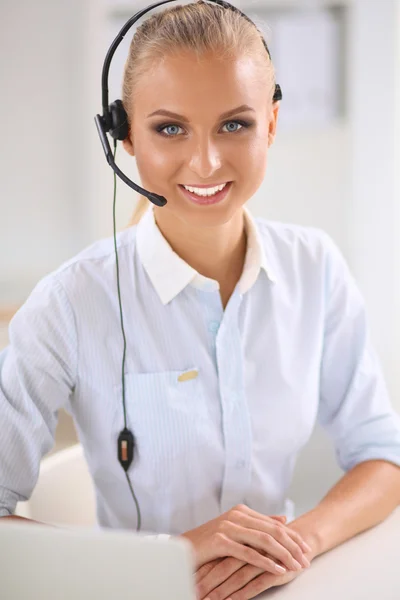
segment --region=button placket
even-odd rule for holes
[[[204,325],[209,337],[211,348],[215,349],[215,340],[219,330],[223,316],[223,310],[220,298],[219,289],[217,290],[209,290],[211,291],[198,290],[198,293],[201,300],[201,304],[204,312]]]
[[[213,320],[209,322],[208,327],[209,332],[213,333],[217,333],[219,329],[220,325],[221,324],[217,321]]]
[[[243,502],[248,487],[250,476],[251,442],[252,442],[250,417],[244,391],[243,361],[241,337],[238,325],[238,312],[242,296],[236,292],[230,300],[222,321],[217,340],[217,359],[219,376],[220,394],[222,406],[224,442],[225,446],[225,465],[224,478],[221,493],[221,510],[226,511],[236,504]]]

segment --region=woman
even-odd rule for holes
[[[119,264],[127,346],[125,374],[127,422],[135,437],[135,454],[129,473],[145,531],[181,535],[191,542],[195,551],[199,597],[247,599],[270,587],[289,582],[318,555],[385,519],[400,502],[400,424],[388,398],[379,366],[369,340],[363,301],[341,255],[331,239],[320,230],[252,218],[245,206],[264,180],[269,148],[276,136],[279,102],[273,102],[274,70],[256,27],[237,13],[202,1],[156,13],[139,27],[131,43],[123,80],[123,102],[129,117],[129,134],[123,143],[126,152],[135,157],[143,187],[168,198],[166,207],[154,207],[142,200],[129,228],[118,235]],[[52,447],[58,411],[61,407],[72,413],[96,488],[99,524],[106,527],[136,528],[138,518],[130,489],[116,455],[116,442],[124,422],[121,406],[121,338],[113,240],[100,240],[41,281],[10,324],[10,344],[2,356],[0,408],[4,425],[0,447],[0,516],[12,515],[17,501],[29,498],[37,479],[40,458]],[[315,509],[295,519],[291,501],[286,496],[298,452],[308,441],[317,418],[333,437],[339,463],[347,473]]]

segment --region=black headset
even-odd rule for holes
[[[138,12],[127,21],[111,44],[104,61],[102,72],[102,105],[103,115],[96,114],[95,122],[107,161],[114,172],[114,202],[113,209],[114,231],[114,244],[116,260],[117,280],[121,327],[124,345],[122,363],[122,397],[124,417],[124,427],[118,438],[118,459],[125,472],[129,487],[136,506],[138,518],[137,523],[137,532],[141,527],[141,518],[140,509],[129,477],[128,470],[133,460],[135,445],[135,440],[131,431],[127,428],[125,390],[125,379],[124,375],[126,351],[126,338],[124,329],[120,289],[118,256],[116,238],[115,202],[116,198],[116,174],[120,177],[127,185],[147,198],[154,204],[161,207],[167,203],[166,198],[155,193],[147,191],[130,180],[119,168],[115,162],[115,155],[117,140],[122,141],[128,137],[129,129],[128,116],[121,100],[116,100],[109,105],[108,78],[111,61],[117,48],[130,28],[145,14],[154,8],[176,0],[162,0]],[[207,0],[228,9],[237,12],[256,27],[252,20],[236,7],[223,0]],[[272,102],[280,101],[282,97],[281,87],[276,83]],[[107,136],[109,132],[114,140],[114,156],[111,150]],[[264,37],[261,38],[270,59],[271,55]]]

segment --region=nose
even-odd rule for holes
[[[198,141],[195,150],[190,154],[189,168],[202,180],[206,180],[211,178],[215,172],[219,170],[221,166],[221,158],[220,153],[215,143],[208,138],[203,139],[205,140]]]

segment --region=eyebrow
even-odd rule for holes
[[[184,122],[189,123],[189,119],[182,115],[163,109],[160,109],[148,115],[147,118],[149,118],[156,115],[160,115],[178,119]],[[240,112],[250,111],[254,112],[256,110],[245,104],[233,109],[232,109],[220,115],[221,120],[229,117]]]

